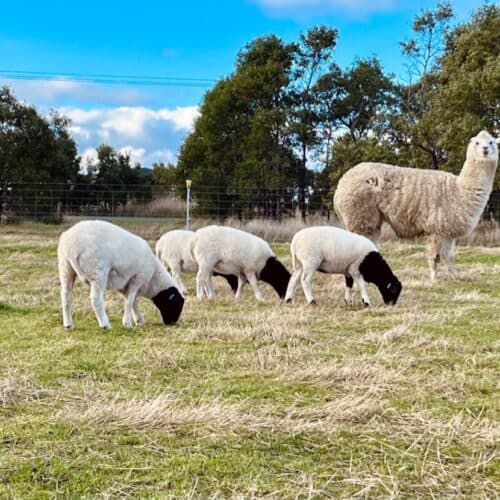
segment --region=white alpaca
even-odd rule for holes
[[[172,274],[179,284],[183,295],[187,295],[187,290],[181,278],[181,272],[186,273],[196,273],[198,270],[198,264],[189,249],[188,245],[195,233],[187,230],[171,230],[162,235],[156,244],[155,251],[156,255],[164,265]],[[232,275],[223,275],[215,272],[214,275],[225,277],[234,292],[237,288],[237,277]]]
[[[287,290],[285,299],[288,303],[292,300],[299,278],[308,303],[316,304],[312,291],[312,278],[316,271],[331,274],[341,274],[345,276],[346,283],[345,302],[352,303],[352,287],[354,281],[360,290],[363,302],[367,306],[371,306],[364,282],[374,283],[378,288],[386,304],[395,304],[403,287],[379,252],[374,243],[365,237],[336,227],[324,226],[306,228],[299,231],[294,235],[290,247],[292,258],[293,271]]]
[[[73,328],[72,311],[72,291],[76,277],[90,285],[90,300],[99,324],[103,328],[111,328],[104,306],[104,294],[106,289],[115,289],[124,295],[125,301],[124,315],[122,321],[124,326],[128,327],[132,326],[132,317],[137,326],[143,323],[143,317],[137,306],[137,297],[142,296],[151,299],[160,311],[165,324],[174,323],[179,317],[183,307],[184,300],[177,288],[177,284],[154,255],[146,241],[120,227],[104,221],[82,221],[61,234],[57,251],[63,315],[63,323],[66,328]]]
[[[498,162],[498,149],[495,139],[486,130],[471,139],[467,151],[466,159],[461,172],[458,176],[446,172],[423,169],[405,168],[386,164],[363,162],[347,171],[340,180],[334,196],[334,207],[348,229],[377,241],[382,223],[386,221],[401,238],[410,238],[421,236],[428,236],[428,258],[432,279],[436,279],[436,267],[441,255],[447,263],[449,277],[453,276],[453,254],[456,239],[468,234],[476,227],[491,192]]]
[[[211,278],[213,271],[227,275],[234,275],[238,277],[238,287],[234,299],[239,300],[244,284],[249,281],[257,300],[262,300],[262,295],[257,284],[257,280],[265,281],[273,287],[281,298],[284,297],[290,274],[282,264],[277,259],[269,244],[260,238],[247,232],[232,228],[212,225],[197,230],[189,244],[190,251],[198,263],[199,267],[197,278],[197,297],[202,298],[205,294],[210,299],[214,294]]]

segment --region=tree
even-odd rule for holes
[[[268,210],[262,204],[258,188],[264,186],[276,190],[289,180],[295,165],[295,158],[286,133],[287,117],[284,105],[295,46],[291,44],[285,44],[275,36],[256,38],[238,56],[234,73],[216,84],[205,96],[193,131],[185,140],[181,147],[178,164],[179,176],[193,179],[193,194],[196,198],[198,209],[208,215],[224,217],[231,213],[243,214],[252,210]],[[215,189],[206,188],[212,185]]]
[[[79,160],[75,143],[69,134],[68,127],[70,123],[68,119],[56,113],[52,113],[48,119],[40,115],[35,108],[18,101],[14,95],[8,87],[1,87],[0,92],[0,182],[22,183],[49,182],[53,183],[73,181],[77,176],[79,169]]]
[[[332,54],[337,42],[338,31],[334,28],[329,28],[325,26],[320,26],[311,29],[301,35],[294,67],[294,72],[290,97],[291,103],[290,132],[294,145],[299,152],[299,160],[297,167],[298,204],[302,220],[305,221],[306,215],[306,182],[308,155],[309,151],[320,143],[320,137],[318,126],[322,120],[318,103],[317,82],[324,68],[330,66]]]
[[[398,87],[399,108],[397,113],[391,117],[391,135],[397,147],[411,149],[412,165],[437,169],[446,161],[446,152],[440,142],[441,135],[438,112],[435,103],[440,67],[440,58],[449,30],[449,23],[453,16],[453,11],[450,2],[438,3],[437,9],[423,11],[415,18],[412,28],[414,36],[407,41],[401,43],[402,51],[409,59],[408,67],[410,80],[408,85]]]
[[[87,168],[87,175],[85,180],[88,185],[89,197],[88,202],[97,207],[101,207],[106,213],[113,212],[120,204],[124,205],[130,201],[134,201],[139,199],[143,201],[151,199],[151,188],[146,184],[141,176],[141,167],[139,163],[132,165],[130,155],[116,152],[112,146],[103,144],[97,147],[97,159],[95,163],[90,163]]]
[[[487,129],[492,133],[498,133],[500,126],[500,56],[500,6],[487,4],[478,9],[473,15],[470,21],[458,26],[449,34],[444,52],[440,60],[441,67],[436,98],[437,113],[442,129],[442,137],[441,142],[448,152],[446,169],[455,172],[460,170],[464,160],[468,140],[482,129]],[[497,171],[496,186],[500,188],[500,173]]]

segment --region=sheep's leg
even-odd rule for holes
[[[59,274],[61,286],[61,300],[63,316],[63,326],[66,328],[75,328],[72,319],[72,293],[76,277],[76,273],[75,272],[67,261],[60,260],[59,263]]]
[[[133,319],[136,325],[139,326],[144,324],[144,318],[141,312],[138,307],[138,301],[137,296],[132,307],[132,311]]]
[[[353,300],[352,296],[353,294],[353,278],[350,276],[346,275],[345,278],[346,289],[345,290],[345,295],[344,299],[346,304],[352,304]]]
[[[363,304],[367,307],[371,306],[370,300],[366,289],[366,284],[363,278],[360,274],[356,273],[352,273],[352,278],[354,282],[355,282],[359,289],[361,294]]]
[[[456,276],[454,270],[453,265],[453,261],[455,245],[455,240],[448,240],[444,242],[441,252],[441,254],[447,265],[447,275],[449,279],[455,279]]]
[[[198,271],[196,280],[197,284],[197,298],[201,300],[205,294],[208,298],[212,298],[214,294],[211,279],[212,272],[213,268],[206,265],[200,265]]]
[[[297,268],[299,269],[294,270],[289,281],[285,297],[285,301],[287,302],[291,302],[293,298],[298,281],[301,277],[302,273],[302,268]]]
[[[92,281],[90,285],[90,297],[91,303],[99,324],[99,326],[105,329],[112,329],[107,316],[104,305],[104,296],[105,286],[101,284],[101,282],[96,281]]]
[[[257,283],[257,278],[255,274],[256,273],[247,273],[249,274],[245,274],[245,276],[253,290],[256,298],[259,301],[263,301],[263,298],[260,290]]]
[[[312,281],[314,273],[318,267],[308,266],[304,266],[303,271],[301,277],[301,283],[307,302],[312,305],[317,304],[312,293]]]
[[[127,294],[125,298],[124,309],[124,314],[122,319],[122,323],[124,327],[128,328],[132,327],[132,317],[134,313],[134,307],[136,300],[137,295],[138,287],[134,287],[133,289],[129,289]]]
[[[240,299],[242,292],[242,290],[244,286],[247,282],[246,277],[245,279],[244,275],[239,274],[238,277],[238,282],[237,289],[235,295],[235,301],[237,301]]]
[[[432,281],[436,281],[437,277],[437,265],[440,260],[440,256],[442,244],[437,238],[432,237],[428,244],[428,261],[430,269],[430,276]]]
[[[187,290],[181,278],[181,268],[179,263],[174,263],[171,267],[170,271],[173,277],[177,282],[179,286],[179,290],[182,295],[187,295]]]

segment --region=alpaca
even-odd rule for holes
[[[379,163],[363,162],[348,170],[339,181],[334,197],[334,208],[347,229],[369,237],[375,242],[379,236],[382,223],[387,222],[400,238],[428,237],[428,261],[432,280],[436,280],[436,268],[441,256],[446,261],[448,276],[454,278],[453,261],[454,248],[456,239],[468,234],[476,227],[491,192],[498,162],[498,149],[495,139],[486,131],[482,131],[470,140],[462,172],[457,176],[447,172],[402,167]]]

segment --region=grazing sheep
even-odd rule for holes
[[[331,274],[345,274],[346,286],[345,299],[346,303],[352,303],[352,287],[354,281],[359,286],[364,306],[370,306],[370,302],[365,285],[365,281],[376,284],[386,304],[395,304],[403,287],[379,252],[373,242],[362,236],[336,227],[324,226],[306,228],[299,231],[293,237],[290,248],[292,257],[293,272],[288,285],[285,300],[291,303],[298,280],[301,279],[302,287],[307,300],[311,304],[315,304],[311,286],[313,275],[315,271]]]
[[[125,308],[122,322],[125,327],[132,327],[132,317],[136,325],[143,324],[143,317],[137,306],[137,296],[149,297],[160,311],[165,325],[176,322],[182,311],[184,300],[177,288],[177,284],[154,255],[146,241],[122,228],[104,221],[84,221],[76,224],[61,235],[57,251],[63,314],[63,323],[66,328],[73,328],[71,308],[72,302],[72,291],[76,276],[82,281],[90,285],[90,299],[99,324],[102,328],[111,329],[104,305],[104,293],[106,289],[116,289],[125,296]]]
[[[458,176],[446,172],[423,169],[405,168],[386,164],[365,162],[357,165],[346,172],[340,180],[334,196],[334,206],[347,229],[367,236],[375,240],[379,236],[382,223],[386,221],[401,238],[410,238],[420,236],[428,236],[428,258],[432,280],[436,279],[436,266],[441,256],[447,263],[449,277],[454,276],[452,263],[455,240],[470,233],[476,226],[491,192],[498,162],[498,151],[495,139],[486,131],[482,131],[471,139],[467,151],[466,159],[461,172]]]
[[[238,278],[238,285],[235,297],[236,301],[240,298],[243,287],[248,280],[258,301],[263,299],[257,284],[258,279],[269,283],[282,299],[285,294],[290,274],[277,258],[268,243],[255,235],[234,228],[211,225],[196,231],[189,244],[189,249],[199,265],[197,277],[197,297],[202,298],[204,294],[210,299],[214,294],[211,279],[212,273],[215,269],[218,273],[236,275]]]
[[[194,235],[194,231],[182,230],[173,230],[163,234],[156,244],[155,251],[156,255],[177,281],[180,286],[181,294],[186,295],[187,291],[185,286],[181,279],[180,272],[189,273],[196,273],[198,270],[198,265],[188,248],[189,242]],[[214,275],[224,277],[228,282],[234,292],[236,292],[238,281],[237,277],[233,275],[225,275],[218,273],[214,273]]]

